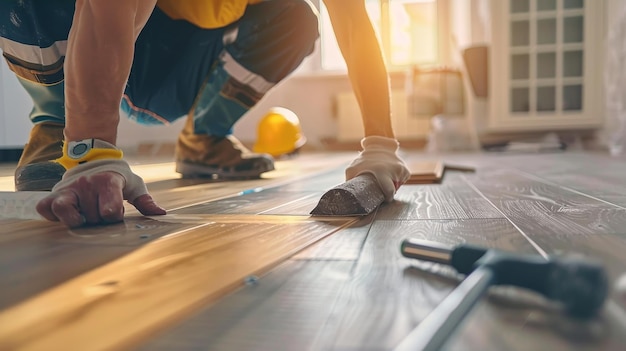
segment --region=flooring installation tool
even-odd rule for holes
[[[440,244],[422,240],[408,239],[401,244],[401,254],[406,257],[449,265],[468,277],[449,295],[394,349],[395,351],[440,350],[459,324],[492,285],[510,285],[524,288],[534,291],[555,302],[560,303],[569,315],[579,318],[589,318],[595,315],[603,305],[608,293],[608,279],[607,274],[601,265],[578,259],[554,258],[545,259],[537,255],[522,255],[467,245],[461,245],[451,248]]]
[[[362,174],[347,181],[331,189],[324,194],[322,196],[316,207],[310,213],[316,216],[343,216],[366,215],[370,213],[378,207],[384,200],[384,195],[374,176],[370,174]]]
[[[335,187],[323,194],[318,204],[310,213],[315,216],[359,216],[368,215],[380,205],[384,200],[384,195],[375,178],[369,174],[363,174]],[[411,176],[405,184],[436,184],[441,183],[446,170],[453,170],[465,172],[474,172],[474,169],[469,167],[444,165],[441,161],[425,161],[420,162],[415,162],[408,165],[411,172]]]

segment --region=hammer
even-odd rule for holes
[[[395,349],[395,351],[416,350],[439,350],[460,323],[491,285],[510,285],[532,290],[555,302],[560,303],[569,315],[579,318],[590,318],[600,310],[608,294],[608,277],[603,267],[595,263],[571,259],[553,257],[546,259],[538,255],[523,255],[468,245],[462,245],[451,247],[423,240],[407,239],[402,242],[401,253],[406,257],[449,265],[459,273],[467,275],[463,282],[434,309]]]

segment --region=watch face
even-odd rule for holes
[[[92,147],[93,139],[87,139],[89,140],[74,141],[69,143],[68,148],[68,156],[74,159],[79,159],[86,155]]]

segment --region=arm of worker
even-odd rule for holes
[[[405,164],[398,154],[399,144],[394,135],[391,123],[390,104],[390,89],[388,75],[377,38],[366,10],[364,0],[324,0],[329,14],[337,42],[346,63],[350,80],[361,110],[365,136],[361,142],[363,150],[355,160],[346,168],[346,178],[350,179],[364,173],[369,173],[374,175],[382,189],[387,202],[392,201],[397,189],[408,180],[410,173]]]
[[[123,220],[124,212],[123,200],[129,200],[143,215],[155,215],[164,214],[165,210],[158,206],[149,194],[143,180],[132,172],[127,162],[122,159],[122,152],[115,147],[119,120],[119,106],[132,64],[136,39],[155,7],[156,0],[77,0],[73,21],[68,40],[65,65],[65,105],[66,117],[64,155],[58,161],[68,169],[62,180],[53,188],[52,193],[37,204],[37,211],[45,218],[54,221],[60,221],[70,227],[77,227],[83,225],[116,222]],[[77,152],[90,149],[84,156],[76,156]]]

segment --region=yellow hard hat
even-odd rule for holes
[[[273,107],[268,112],[261,120],[258,125],[257,132],[257,140],[253,147],[254,152],[261,153],[266,153],[276,157],[287,154],[293,153],[305,144],[306,140],[301,131],[300,122],[295,113],[288,109],[281,107]]]

